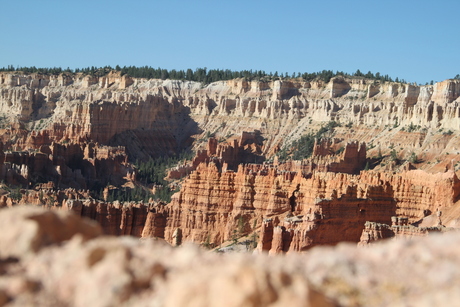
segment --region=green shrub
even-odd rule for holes
[[[390,153],[391,160],[394,161],[398,161],[398,157],[396,151],[393,149]]]
[[[412,152],[408,160],[411,163],[418,163],[419,161],[417,155],[413,152]]]
[[[12,189],[10,193],[10,198],[16,201],[20,201],[22,199],[22,195],[19,187]]]
[[[412,132],[420,129],[422,127],[419,125],[415,125],[412,123],[411,122],[409,126],[407,126],[406,131],[408,132]],[[402,128],[401,130],[403,130]]]

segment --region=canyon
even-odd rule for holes
[[[175,246],[190,242],[215,247],[249,240],[256,251],[272,254],[304,252],[318,245],[335,245],[344,241],[366,246],[382,239],[425,236],[432,232],[445,233],[458,229],[460,218],[458,210],[460,187],[458,172],[460,165],[460,80],[447,80],[431,85],[416,85],[337,76],[326,82],[320,80],[306,81],[301,79],[253,80],[238,79],[207,84],[189,81],[132,78],[114,71],[102,77],[65,73],[58,75],[24,74],[17,72],[0,72],[0,178],[3,182],[0,197],[0,208],[31,204],[59,211],[70,211],[97,221],[105,234],[161,239]],[[148,192],[161,188],[142,183],[136,163],[154,158],[177,155],[184,150],[194,151],[194,157],[170,168],[167,174],[168,189],[175,192],[168,202],[153,197],[148,201],[136,202],[108,201],[107,195],[111,190],[138,188]],[[312,147],[312,155],[298,160],[290,159],[307,135],[317,136]]]

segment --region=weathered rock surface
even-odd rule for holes
[[[85,240],[99,236],[102,232],[100,226],[96,223],[88,219],[82,219],[76,215],[63,211],[46,211],[38,207],[26,206],[20,206],[5,210],[1,210],[0,219],[1,230],[0,233],[0,258],[4,259],[13,258],[21,258],[37,252],[46,246],[63,242],[78,234]]]
[[[442,211],[437,211],[436,213],[425,217],[415,223],[409,224],[407,217],[399,217],[395,216],[391,218],[392,222],[391,227],[390,225],[372,222],[366,222],[358,246],[366,246],[369,244],[377,242],[383,239],[393,238],[396,239],[410,239],[416,237],[423,237],[434,233],[441,234],[454,231],[458,231],[459,227],[447,227],[443,225],[443,219],[441,219]],[[448,211],[459,204],[444,209]]]
[[[38,193],[26,191],[15,202],[6,191],[0,195],[0,206],[10,206],[16,203],[46,204],[52,207],[62,206],[99,221],[106,234],[159,237],[171,242],[221,243],[242,235],[259,234],[259,249],[274,253],[304,250],[319,244],[336,244],[342,241],[359,242],[368,222],[390,225],[392,216],[408,219],[408,228],[398,227],[401,235],[415,234],[423,227],[434,227],[428,216],[439,210],[446,213],[446,223],[458,228],[460,213],[456,208],[460,193],[460,184],[455,171],[459,169],[460,139],[456,132],[460,129],[460,81],[449,80],[425,86],[336,77],[329,82],[291,80],[261,81],[229,80],[206,85],[188,81],[136,79],[113,72],[104,77],[64,74],[57,76],[0,72],[0,137],[5,145],[0,154],[0,179],[6,183],[26,187],[37,184]],[[197,149],[197,155],[191,163],[180,165],[169,173],[169,179],[186,178],[170,204],[155,207],[150,204],[110,204],[91,200],[87,189],[98,190],[110,183],[118,186],[135,181],[135,171],[129,161],[161,155],[171,155],[190,145]],[[330,142],[315,144],[313,157],[308,160],[254,164],[273,157],[274,153],[306,133],[315,131],[331,119],[341,124],[332,134]],[[369,241],[385,236],[382,229],[369,229]],[[366,163],[384,160],[374,171],[362,171]],[[73,187],[81,197],[71,197],[61,190]],[[330,155],[343,146],[344,150],[341,155]],[[416,232],[411,227],[423,218]],[[411,163],[398,163],[410,159]]]
[[[239,237],[251,234],[254,241],[258,237],[259,249],[276,253],[302,251],[317,245],[333,245],[343,241],[358,242],[370,242],[392,236],[420,236],[435,230],[410,225],[438,210],[447,210],[455,205],[459,198],[460,182],[453,171],[431,174],[421,170],[412,170],[394,174],[372,171],[360,171],[366,161],[366,149],[364,145],[353,142],[349,143],[341,154],[331,155],[327,148],[332,145],[327,142],[315,145],[313,157],[305,160],[259,164],[239,164],[238,170],[230,170],[227,161],[238,166],[238,155],[225,155],[229,151],[244,151],[250,156],[257,152],[258,145],[251,149],[245,143],[250,137],[244,134],[232,144],[225,143],[219,144],[211,137],[205,151],[199,152],[190,166],[191,174],[182,182],[180,191],[174,195],[170,204],[138,203],[108,203],[91,199],[88,194],[73,190],[54,192],[50,189],[24,192],[20,203],[30,203],[71,210],[82,216],[98,221],[106,234],[163,238],[174,245],[189,241],[216,246]],[[392,235],[382,229],[368,229],[367,225],[390,225],[393,216],[407,219],[406,226],[391,229]],[[5,158],[19,164],[27,155],[14,157],[7,154]],[[11,199],[1,196],[0,206],[12,206]],[[63,148],[54,146],[51,151],[64,157]],[[110,157],[110,151],[102,159]]]
[[[105,185],[109,182],[120,184],[134,179],[135,171],[132,165],[128,163],[124,147],[114,147],[102,146],[93,143],[71,144],[63,144],[53,143],[49,146],[44,144],[36,151],[3,151],[3,145],[0,141],[0,180],[9,185],[27,186],[43,183],[52,182],[55,188],[64,189],[70,187],[83,190]]]
[[[169,171],[167,177],[170,179],[179,179],[189,174],[197,168],[200,163],[208,163],[211,161],[217,165],[219,169],[237,170],[239,164],[254,163],[260,163],[264,161],[264,157],[261,155],[263,143],[259,131],[251,132],[242,131],[241,135],[237,138],[231,138],[225,142],[218,143],[218,140],[213,137],[209,137],[206,149],[197,151],[196,155],[190,163],[179,165]],[[365,148],[364,150],[364,160],[365,158]]]
[[[406,217],[411,223],[415,222],[426,216],[426,212],[432,212],[453,206],[459,199],[460,183],[455,173],[451,171],[441,174],[430,174],[420,170],[414,170],[393,174],[370,171],[363,171],[358,175],[327,172],[302,172],[302,164],[289,164],[293,169],[289,171],[282,165],[240,165],[237,171],[221,170],[212,162],[200,164],[196,170],[183,182],[181,190],[173,196],[171,203],[163,208],[163,215],[167,219],[164,236],[167,241],[171,242],[173,232],[179,227],[182,231],[183,240],[200,243],[208,241],[218,245],[238,235],[246,235],[256,231],[259,235],[259,249],[275,252],[299,251],[307,249],[318,244],[336,244],[342,241],[359,242],[367,220],[390,225],[392,216]]]
[[[86,200],[78,200],[72,202],[78,204],[80,213],[81,216],[90,218],[98,222],[101,226],[105,234],[112,235],[127,235],[140,237],[148,223],[147,222],[150,208],[149,204],[141,204],[130,202],[121,203],[117,201],[112,203],[107,203],[88,199]]]
[[[52,245],[43,246],[39,249],[31,249],[26,253],[0,254],[0,306],[222,306],[347,306],[420,306],[449,305],[460,300],[458,285],[460,281],[460,270],[458,263],[460,240],[460,233],[450,233],[442,236],[432,235],[424,238],[387,242],[364,249],[348,244],[341,244],[333,248],[317,247],[304,254],[294,254],[279,256],[240,254],[223,255],[202,250],[195,246],[172,248],[163,242],[135,239],[131,237],[99,237],[84,241],[81,236],[66,237],[64,243],[60,240],[48,241]],[[8,220],[11,215],[16,216],[17,223],[10,224],[0,223],[0,234],[10,231],[31,238],[37,230],[23,225],[31,222],[27,216],[17,214],[20,209],[0,209],[0,221]],[[55,236],[68,230],[70,226],[57,219],[52,219],[46,224]],[[13,250],[15,242],[2,241],[2,250]],[[57,214],[35,208],[35,214],[42,215]]]
[[[406,226],[391,231],[400,235],[422,235],[429,232],[407,224],[416,222],[430,214],[454,206],[459,197],[459,180],[453,171],[436,174],[430,174],[420,170],[414,170],[392,174],[370,171],[362,171],[356,175],[356,169],[362,169],[365,161],[365,148],[351,142],[339,156],[324,155],[324,150],[318,145],[311,160],[240,165],[236,171],[228,169],[226,161],[234,158],[217,155],[219,146],[210,138],[207,151],[198,154],[192,166],[197,162],[196,169],[184,180],[180,191],[174,195],[170,204],[110,203],[89,199],[87,194],[70,191],[58,194],[54,203],[49,203],[53,194],[44,194],[40,197],[39,192],[29,193],[22,201],[75,211],[79,215],[98,221],[106,234],[163,238],[174,245],[189,241],[202,244],[207,243],[215,246],[242,236],[252,234],[254,238],[259,237],[259,249],[275,253],[307,250],[316,245],[329,244],[333,245],[343,241],[357,242],[362,241],[373,241],[391,236],[382,234],[382,229],[368,229],[367,225],[391,225],[393,215],[406,219]],[[331,170],[342,170],[342,173],[324,172]],[[362,236],[367,233],[368,238]]]
[[[387,133],[389,127],[398,127],[397,131],[409,125],[419,126],[434,131],[438,129],[452,129],[456,131],[460,128],[459,104],[460,82],[456,80],[448,80],[431,85],[421,86],[396,83],[379,83],[371,80],[334,78],[327,84],[320,81],[307,82],[295,80],[273,81],[267,82],[236,80],[216,82],[203,87],[200,83],[187,81],[134,79],[114,73],[100,78],[80,75],[82,74],[53,76],[35,74],[27,75],[14,72],[0,74],[0,112],[7,116],[2,120],[5,124],[13,123],[13,129],[7,129],[2,137],[9,145],[17,144],[23,147],[28,134],[20,134],[23,129],[41,131],[48,137],[38,137],[37,142],[50,144],[51,141],[69,140],[73,142],[89,140],[103,144],[124,145],[133,158],[142,158],[149,154],[165,154],[173,152],[191,141],[190,136],[206,131],[221,137],[241,133],[242,127],[247,131],[258,130],[265,139],[263,154],[270,154],[281,144],[294,140],[319,123],[334,120],[345,124],[350,122],[354,126],[380,129],[380,133],[366,136],[355,134],[355,138],[363,142],[372,140],[387,147],[390,143],[407,146],[403,139],[394,137]],[[418,150],[419,145],[411,144],[411,150]]]

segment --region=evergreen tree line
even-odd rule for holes
[[[0,68],[0,72],[8,71],[15,71],[22,72],[27,74],[32,73],[37,73],[44,74],[57,75],[63,73],[74,73],[75,71],[69,68],[63,69],[61,67],[43,68],[38,68],[34,66],[28,67],[16,67],[16,68],[12,65],[7,65],[9,66]]]
[[[305,73],[295,72],[291,74],[287,73],[270,72],[268,73],[262,70],[247,70],[235,71],[227,69],[213,69],[201,68],[182,70],[155,68],[148,66],[125,66],[121,67],[118,65],[114,68],[110,66],[98,67],[93,66],[84,68],[69,69],[69,68],[63,69],[59,67],[48,68],[26,67],[15,67],[11,64],[6,67],[0,68],[0,71],[20,71],[26,73],[56,74],[65,73],[80,73],[97,76],[103,76],[114,70],[135,78],[184,80],[200,82],[206,84],[218,81],[242,78],[249,80],[264,80],[268,81],[273,80],[298,78],[306,81],[319,80],[329,82],[332,77],[339,76],[365,78],[375,80],[406,83],[406,80],[397,78],[393,80],[390,76],[372,72],[362,73],[359,69],[355,72],[351,74],[341,71],[323,70],[319,72]]]

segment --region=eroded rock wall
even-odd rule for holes
[[[168,216],[165,231],[165,239],[171,243],[173,232],[180,227],[184,240],[202,243],[208,240],[218,245],[238,235],[248,234],[259,230],[261,250],[265,246],[270,246],[271,252],[304,250],[318,244],[335,244],[342,241],[359,242],[367,220],[391,225],[391,216],[408,216],[412,223],[424,217],[428,211],[434,212],[440,208],[449,208],[458,200],[458,179],[454,172],[448,172],[444,174],[430,174],[417,170],[394,174],[379,173],[371,171],[362,171],[360,175],[326,172],[314,172],[305,176],[300,172],[290,171],[281,171],[272,166],[248,165],[239,167],[238,171],[219,171],[214,163],[202,164],[184,181],[181,191],[174,195],[171,203],[165,207]],[[421,182],[432,182],[425,185]]]
[[[279,145],[296,139],[312,125],[333,120],[358,126],[363,125],[382,128],[396,126],[418,125],[431,129],[460,129],[459,94],[460,81],[448,80],[432,85],[420,86],[396,83],[379,83],[371,80],[334,78],[327,84],[320,81],[279,80],[267,82],[236,80],[222,81],[203,86],[199,83],[187,81],[134,79],[114,73],[100,78],[78,74],[70,75],[50,76],[34,74],[26,75],[15,73],[0,73],[0,112],[6,115],[5,124],[16,123],[17,127],[40,131],[46,130],[51,141],[68,140],[75,141],[90,140],[106,144],[110,143],[115,145],[130,141],[128,148],[133,156],[144,157],[148,154],[163,154],[175,151],[189,142],[191,136],[205,131],[222,136],[241,133],[241,126],[248,131],[259,130],[265,139],[264,153],[269,154]]]
[[[56,190],[70,187],[80,189],[95,189],[99,186],[103,187],[110,182],[120,185],[127,181],[132,181],[135,177],[135,171],[132,165],[127,162],[128,159],[124,147],[115,147],[101,146],[93,143],[71,144],[61,144],[53,142],[50,146],[44,144],[36,151],[13,151],[3,152],[3,144],[0,144],[0,180],[9,185],[28,187],[50,182]]]
[[[140,214],[127,207],[104,204],[87,214],[100,221],[107,233],[164,237],[169,242],[187,241],[221,243],[241,235],[265,231],[261,245],[264,251],[267,245],[272,252],[304,250],[318,244],[334,244],[342,240],[358,242],[366,221],[389,224],[392,216],[404,216],[412,223],[441,208],[452,206],[458,199],[460,191],[459,180],[453,171],[460,151],[459,141],[456,133],[460,128],[460,81],[448,80],[429,86],[394,83],[381,83],[363,79],[333,78],[328,84],[320,81],[280,80],[267,82],[236,80],[216,82],[207,85],[186,81],[134,79],[114,73],[102,77],[64,74],[57,76],[14,73],[0,73],[0,125],[6,153],[0,159],[3,164],[0,175],[6,182],[25,185],[37,175],[54,182],[54,187],[73,187],[83,190],[98,182],[104,185],[113,179],[119,184],[135,179],[127,159],[144,159],[157,155],[172,155],[193,144],[199,150],[195,160],[171,173],[170,179],[190,174],[169,205],[150,211],[144,208]],[[283,146],[307,132],[313,132],[330,119],[342,123],[335,132],[340,143],[345,144],[352,140],[341,155],[330,155],[328,146],[317,145],[312,160],[250,164],[270,157]],[[396,160],[407,159],[413,151],[421,152],[420,158],[429,162],[437,158],[439,167],[430,173],[419,170],[397,170]],[[361,172],[370,155],[387,154],[395,149],[395,161],[372,172]],[[362,140],[368,141],[369,149],[363,148]],[[203,148],[209,135],[208,146]]]

